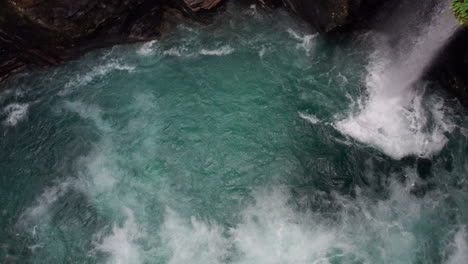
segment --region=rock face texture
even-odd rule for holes
[[[184,0],[184,2],[191,10],[196,12],[202,10],[209,10],[211,9],[221,2],[223,0]]]
[[[468,107],[468,27],[466,27],[457,32],[457,33],[441,54],[434,60],[432,67],[427,70],[427,77],[437,82],[460,100],[462,104]]]
[[[164,29],[164,23],[168,12],[173,16],[175,10],[189,18],[201,21],[209,20],[210,13],[227,0],[59,0],[0,0],[0,81],[14,73],[28,66],[40,66],[57,65],[90,49],[121,43],[150,39],[158,37]],[[350,23],[368,15],[368,10],[382,0],[329,0],[325,1],[313,0],[250,0],[250,2],[259,4],[264,7],[284,7],[303,18],[320,32],[329,32],[334,31]]]
[[[283,6],[301,17],[315,28],[318,32],[325,33],[338,30],[353,23],[369,17],[374,13],[376,8],[382,4],[384,0],[311,0],[258,0],[259,4],[265,7],[274,7]]]
[[[131,33],[134,25],[138,23],[141,18],[135,16],[138,14],[146,17],[154,15],[155,23],[156,26],[161,18],[161,12],[157,12],[161,5],[161,1],[155,1],[135,0],[131,1],[119,0],[103,0],[99,1],[91,0],[70,1],[72,0],[56,1],[24,0],[11,0],[10,2],[17,12],[34,22],[69,39],[78,39],[104,30],[110,33]],[[156,28],[151,31],[147,34],[157,34]]]
[[[0,81],[29,66],[43,67],[60,64],[89,50],[115,44],[157,38],[164,29],[166,20],[178,13],[198,21],[209,21],[212,13],[227,0],[0,0]],[[256,3],[265,8],[282,7],[301,17],[319,32],[327,33],[353,29],[353,25],[368,19],[377,13],[377,9],[385,5],[398,5],[398,0],[244,0],[244,2]],[[453,41],[428,72],[431,77],[450,89],[464,104],[468,106],[468,29],[464,29]]]
[[[202,20],[208,12],[221,4],[224,0],[62,0],[58,1],[36,0],[1,0],[0,5],[0,81],[14,73],[28,66],[40,66],[57,65],[90,49],[121,43],[150,39],[158,37],[163,29],[165,16],[168,10],[175,10],[194,19]]]

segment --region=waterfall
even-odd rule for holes
[[[394,33],[404,37],[402,44],[390,44],[391,33],[383,36],[377,34],[375,38],[376,50],[371,57],[366,78],[367,97],[358,102],[357,113],[351,112],[348,117],[335,123],[335,127],[344,134],[350,136],[359,141],[376,147],[397,160],[408,155],[429,156],[440,151],[445,145],[447,140],[444,133],[450,130],[452,126],[448,120],[444,120],[444,107],[442,99],[431,98],[431,103],[425,102],[424,93],[424,88],[417,84],[426,69],[437,54],[458,28],[458,24],[453,15],[448,15],[450,1],[442,0],[432,11],[429,19],[419,18],[418,23],[424,25],[418,30],[411,26],[398,28]],[[404,17],[400,19],[415,19],[413,17]],[[408,14],[412,16],[417,16],[417,14]]]

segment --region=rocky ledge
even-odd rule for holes
[[[468,27],[464,27],[459,30],[444,49],[434,61],[432,65],[428,70],[426,74],[427,78],[433,80],[450,93],[459,99],[462,104],[468,107]]]
[[[57,65],[69,59],[95,48],[121,43],[152,39],[158,37],[164,29],[165,21],[168,16],[185,16],[191,19],[204,22],[222,2],[222,0],[78,0],[63,0],[57,1],[35,0],[2,0],[0,4],[0,81],[16,72],[28,67]]]
[[[310,24],[320,33],[327,33],[346,29],[350,26],[366,20],[376,13],[376,10],[387,0],[328,0],[324,1],[314,0],[258,0],[263,7],[277,7],[281,6],[300,16],[301,17]]]
[[[165,21],[171,17],[178,14],[194,20],[205,22],[210,19],[211,14],[215,13],[218,7],[229,0],[70,0],[52,1],[42,0],[2,0],[0,4],[0,81],[15,73],[27,67],[57,65],[88,50],[109,45],[157,38],[165,28]],[[321,1],[299,0],[243,0],[247,2],[256,3],[267,8],[284,7],[302,17],[307,21],[319,32],[328,32],[335,31],[351,23],[367,16],[370,10],[376,7],[379,0],[335,0]]]
[[[0,0],[0,81],[25,68],[58,65],[91,49],[118,44],[158,38],[166,27],[166,21],[182,17],[205,23],[210,21],[212,17],[227,0],[62,0],[58,1],[42,0]],[[397,0],[245,0],[241,0],[249,4],[255,3],[265,8],[284,8],[301,17],[320,33],[329,33],[353,30],[364,25],[376,14],[377,9],[399,4]],[[468,30],[464,29],[458,34],[428,72],[431,77],[441,83],[468,105]]]

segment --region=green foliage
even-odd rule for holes
[[[468,25],[468,0],[452,0],[452,3],[451,8],[453,11],[455,15],[462,25],[463,24]]]

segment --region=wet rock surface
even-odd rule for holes
[[[161,35],[168,12],[172,14],[179,13],[189,16],[193,19],[203,21],[204,17],[212,15],[209,11],[213,10],[223,2],[222,0],[180,0],[176,1],[160,0],[89,0],[78,1],[72,0],[55,1],[33,0],[10,0],[0,2],[0,81],[29,66],[47,66],[60,64],[89,50],[114,44],[153,39]]]
[[[367,19],[376,13],[376,9],[382,5],[386,1],[370,0],[330,0],[326,1],[308,0],[258,0],[261,6],[266,7],[274,7],[283,6],[301,17],[315,28],[318,32],[327,33],[337,31]]]
[[[464,27],[458,31],[449,43],[434,61],[432,65],[428,70],[426,74],[428,79],[431,79],[439,83],[439,85],[447,89],[449,93],[450,93],[457,97],[463,105],[468,106],[468,27]]]
[[[70,0],[55,1],[35,0],[9,0],[0,2],[0,81],[25,68],[58,65],[91,49],[122,43],[153,39],[159,37],[164,30],[166,21],[182,15],[196,21],[208,23],[221,5],[229,0],[84,0],[80,1]],[[326,1],[306,0],[249,0],[264,8],[285,8],[302,18],[320,33],[331,33],[356,30],[376,15],[378,9],[397,5],[398,1],[362,0],[330,0]],[[466,29],[461,30],[428,71],[429,76],[446,87],[466,105],[468,105],[468,34]],[[371,22],[378,25],[378,18]]]
[[[71,0],[55,1],[33,0],[10,0],[1,2],[0,25],[0,81],[28,66],[40,66],[57,65],[88,50],[120,43],[152,39],[160,36],[164,28],[164,23],[168,16],[173,16],[175,11],[196,21],[209,22],[215,10],[228,0],[87,0],[79,1]],[[321,33],[336,31],[360,19],[368,16],[370,10],[376,6],[377,0],[342,0],[320,1],[292,0],[251,0],[251,2],[266,8],[283,7],[300,16]]]

